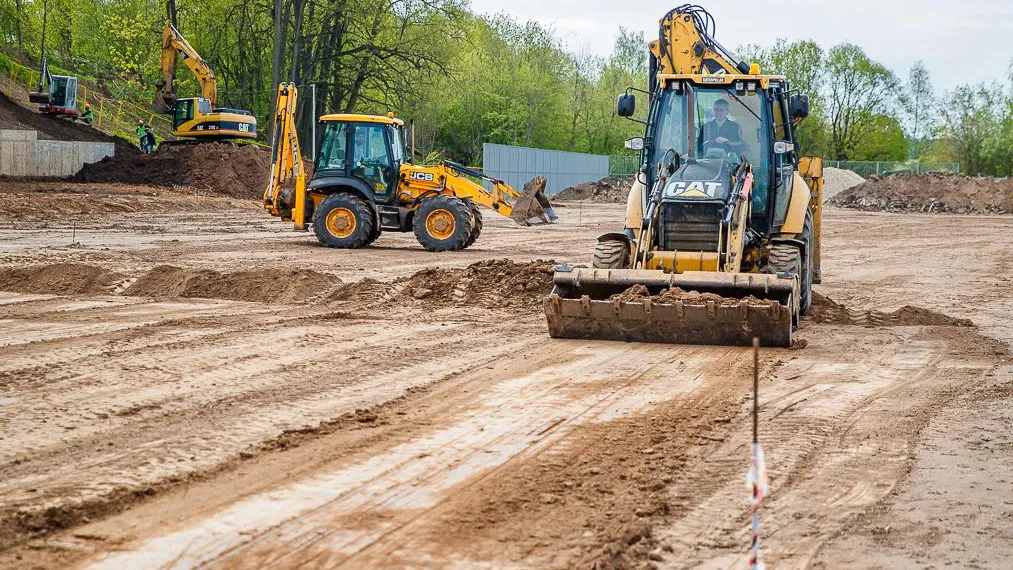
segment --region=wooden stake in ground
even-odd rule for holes
[[[759,509],[767,492],[768,480],[763,451],[759,443],[758,432],[758,421],[759,399],[758,395],[759,381],[759,338],[753,338],[753,351],[754,369],[753,373],[752,440],[750,463],[747,478],[751,488],[750,508],[751,518],[751,549],[749,557],[749,569],[754,570],[762,570],[764,566],[760,558],[759,517]]]

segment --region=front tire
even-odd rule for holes
[[[350,249],[360,248],[370,242],[370,238],[374,233],[374,219],[370,206],[363,200],[350,194],[341,193],[328,196],[321,202],[314,213],[313,222],[314,231],[319,241],[328,247]]]
[[[432,198],[424,199],[414,214],[413,230],[419,243],[427,250],[435,252],[460,250],[467,246],[468,239],[472,236],[474,229],[474,217],[471,208],[461,199],[447,195],[440,195]]]
[[[805,245],[805,250],[801,262],[802,272],[800,277],[801,295],[800,311],[801,315],[807,315],[811,309],[813,296],[812,292],[813,280],[813,251],[812,228],[812,216],[811,211],[807,211],[803,231],[801,238]]]
[[[481,210],[474,202],[468,201],[468,204],[474,216],[472,233],[471,233],[462,249],[467,248],[474,244],[480,235],[483,228],[483,219]]]
[[[615,240],[606,240],[597,243],[595,249],[592,262],[592,268],[609,269],[622,269],[628,267],[630,263],[629,247],[626,242]]]

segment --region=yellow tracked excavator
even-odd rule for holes
[[[156,112],[171,113],[173,118],[173,135],[178,138],[188,139],[192,141],[234,139],[255,139],[257,134],[257,120],[250,111],[230,108],[217,108],[217,81],[211,68],[172,24],[167,21],[163,30],[162,49],[160,63],[162,76],[156,83],[157,89],[153,106]],[[174,83],[176,62],[180,57],[195,77],[201,89],[201,97],[178,98]]]
[[[820,237],[822,205],[822,160],[799,156],[795,138],[796,125],[809,113],[808,96],[793,92],[784,76],[761,74],[758,66],[739,62],[714,39],[714,20],[704,9],[685,4],[668,12],[660,21],[658,39],[649,43],[648,109],[644,136],[628,140],[626,147],[640,151],[641,165],[629,195],[624,230],[599,236],[591,268],[555,267],[552,292],[543,302],[551,337],[678,343],[748,345],[757,336],[765,346],[790,346],[799,316],[810,310],[813,283],[820,282]],[[632,118],[635,108],[634,87],[618,98],[618,115]]]
[[[422,246],[431,251],[455,251],[469,247],[478,238],[483,226],[481,205],[526,226],[553,223],[558,219],[544,193],[545,177],[537,177],[518,192],[505,182],[468,167],[448,161],[433,165],[413,165],[405,153],[403,121],[390,114],[386,116],[347,114],[324,115],[319,119],[322,133],[312,178],[307,180],[294,121],[299,90],[295,85],[284,83],[279,86],[274,123],[271,172],[263,203],[270,214],[294,223],[295,230],[305,230],[311,225],[319,241],[330,248],[359,248],[371,244],[384,231],[413,232]],[[489,190],[468,177],[489,182]]]

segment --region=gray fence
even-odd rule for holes
[[[545,175],[547,179],[546,193],[551,195],[579,183],[599,180],[609,174],[609,157],[605,155],[598,155],[484,143],[483,148],[483,170],[487,175],[504,180],[513,187],[520,190],[526,182],[538,175]]]
[[[960,173],[960,163],[928,163],[917,161],[900,162],[884,161],[842,161],[824,160],[824,166],[850,170],[864,177],[875,175],[887,175],[897,173],[916,173],[941,172]]]

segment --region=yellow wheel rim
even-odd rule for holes
[[[456,219],[452,213],[443,209],[437,209],[430,213],[427,217],[425,222],[427,233],[434,238],[441,240],[449,239],[453,234],[456,228]]]
[[[352,211],[346,208],[340,207],[332,210],[326,215],[326,225],[329,233],[335,237],[340,238],[346,238],[352,235],[356,228],[357,223],[355,215]]]

